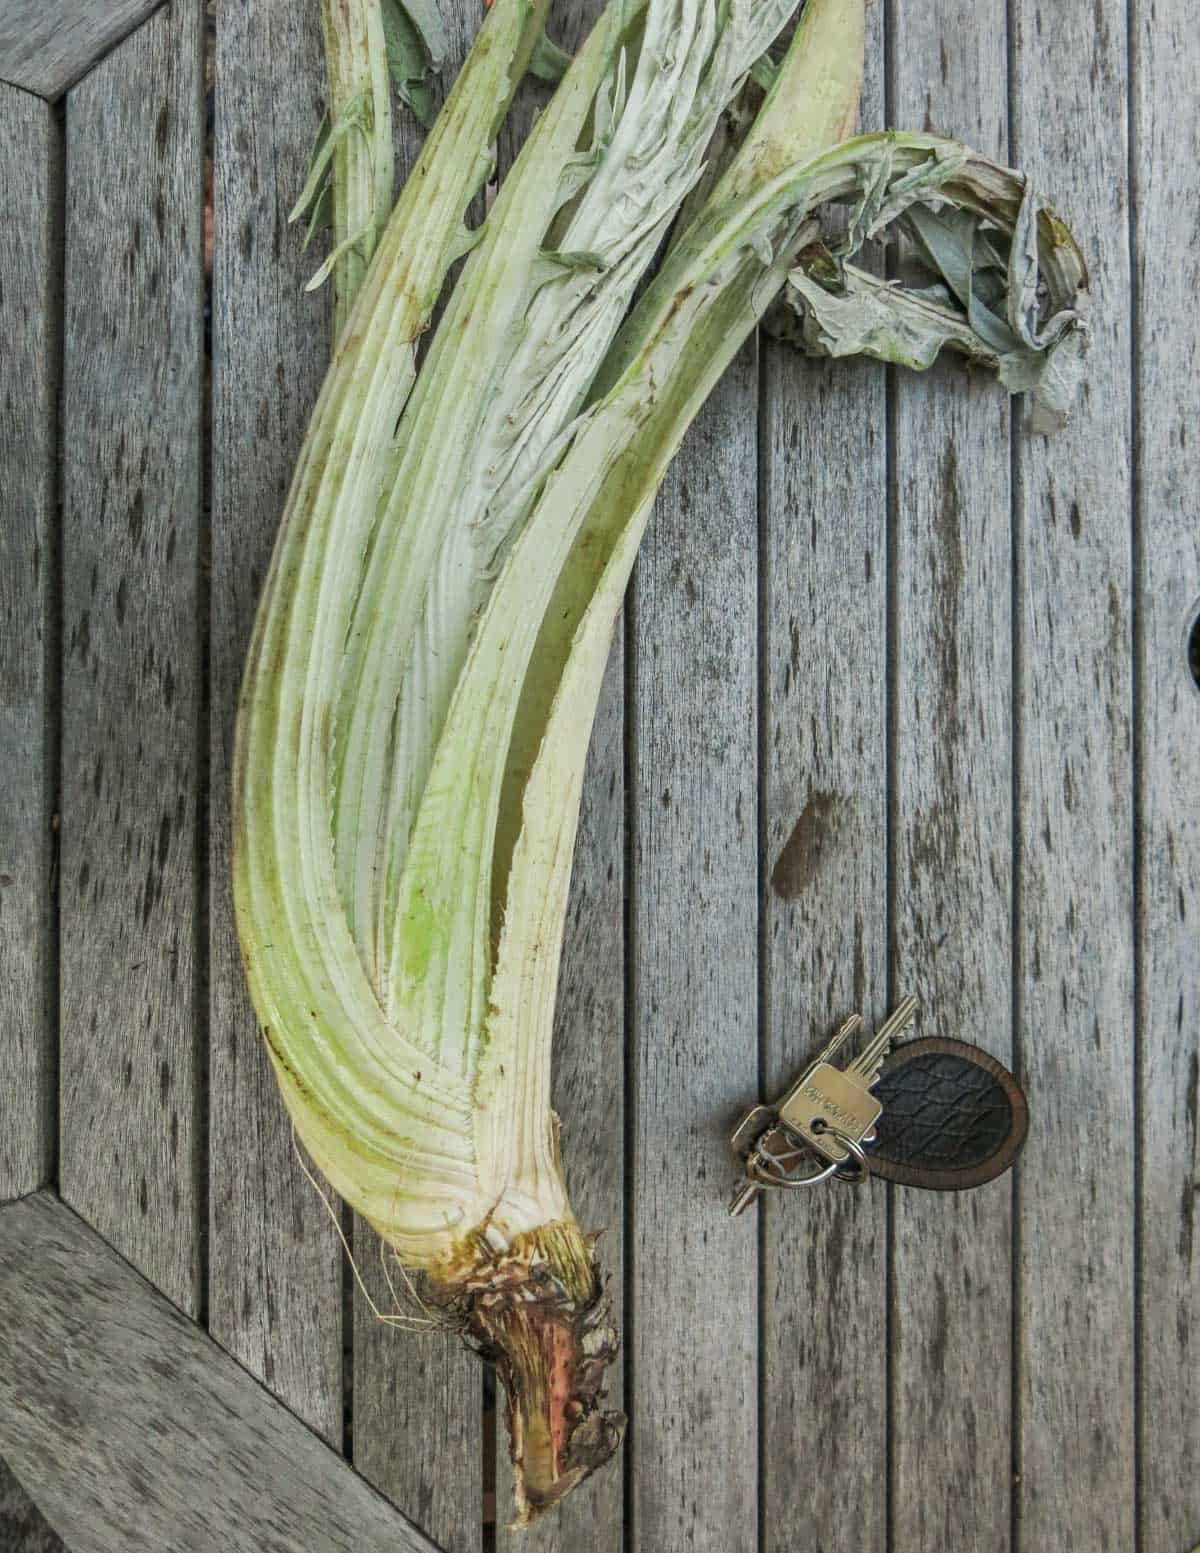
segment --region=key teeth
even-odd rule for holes
[[[844,1072],[857,1078],[868,1088],[878,1077],[883,1063],[891,1047],[891,1036],[887,1034],[878,1034],[868,1045],[855,1061],[848,1065]]]
[[[811,1066],[815,1066],[821,1062],[830,1062],[847,1041],[861,1029],[863,1022],[862,1014],[855,1012],[846,1018],[816,1060]]]

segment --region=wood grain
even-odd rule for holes
[[[0,14],[0,79],[50,100],[57,99],[99,61],[101,57],[156,10],[163,0],[6,0]]]
[[[754,1225],[726,1214],[733,1178],[727,1139],[733,1113],[756,1085],[758,1064],[757,503],[757,353],[753,342],[743,350],[698,417],[663,486],[633,581],[631,1004],[634,1095],[627,1324],[632,1549],[735,1553],[757,1545],[757,1463],[752,1449],[758,1414],[758,1271]]]
[[[1012,561],[1009,400],[995,382],[950,363],[927,374],[895,373],[895,686],[893,992],[917,994],[922,1008],[915,1034],[956,1036],[979,1044],[1003,1062],[1011,1062],[1012,894]],[[1010,1546],[1012,1179],[962,1194],[900,1189],[893,1194],[892,1523],[896,1549],[953,1548],[972,1553],[1005,1553]],[[897,126],[935,128],[1005,162],[1007,135],[1006,15],[1003,0],[925,0],[903,8],[903,41],[896,51],[891,114]]]
[[[192,1313],[198,1305],[197,1062],[194,988],[198,726],[197,552],[199,536],[202,339],[201,209],[203,156],[199,8],[180,3],[163,10],[109,56],[68,99],[64,391],[63,397],[64,577],[61,946],[61,1184],[64,1197],[180,1307]]]
[[[1200,527],[1196,505],[1200,456],[1194,432],[1200,400],[1200,338],[1194,300],[1200,280],[1200,259],[1181,228],[1181,213],[1195,208],[1195,168],[1200,160],[1200,110],[1195,91],[1197,44],[1194,16],[1177,0],[1135,6],[1136,68],[1132,85],[1136,194],[1133,225],[1138,349],[1133,392],[1138,396],[1135,531],[1139,537],[1136,607],[1141,633],[1137,680],[1139,780],[1139,896],[1140,1164],[1140,1526],[1143,1550],[1191,1548],[1200,1537],[1200,1274],[1200,1133],[1197,1116],[1200,1057],[1200,978],[1197,974],[1200,913],[1200,833],[1195,754],[1200,738],[1200,690],[1189,673],[1183,636],[1200,602]]]
[[[481,1545],[483,1518],[483,1373],[479,1360],[457,1340],[411,1335],[379,1324],[357,1287],[353,1303],[353,1461],[358,1471],[409,1514],[449,1553],[471,1553]],[[439,101],[450,90],[485,12],[478,0],[438,0],[449,38],[448,56],[435,90]],[[369,1225],[355,1217],[352,1239],[361,1274],[379,1308],[388,1309],[391,1303],[380,1262],[379,1239]],[[425,134],[413,115],[402,107],[395,119],[397,178],[404,180],[418,155]]]
[[[1133,1277],[1133,1120],[1134,1066],[1131,723],[1129,216],[1126,185],[1126,13],[1121,3],[1074,0],[1051,9],[1019,0],[1014,10],[1013,155],[1076,231],[1087,253],[1095,299],[1088,385],[1069,428],[1052,439],[1020,438],[1016,444],[1018,664],[1018,1056],[1033,1121],[1018,1180],[1017,1525],[1022,1548],[1130,1549],[1134,1539]]]
[[[143,1280],[55,1197],[43,1192],[0,1210],[0,1448],[74,1553],[210,1553],[265,1553],[303,1547],[307,1553],[404,1549],[411,1553],[437,1553],[429,1543],[203,1333]]]
[[[335,1226],[295,1161],[290,1127],[248,996],[234,924],[231,884],[231,776],[235,715],[246,647],[297,453],[329,358],[330,291],[303,291],[321,255],[301,252],[302,229],[287,224],[325,104],[319,7],[278,0],[223,0],[218,12],[214,159],[215,253],[213,308],[209,867],[210,1183],[209,1326],[212,1335],[295,1412],[340,1450],[342,1443],[342,1253]]]
[[[61,190],[61,137],[51,109],[23,92],[0,87],[0,206],[6,215],[0,226],[0,451],[4,474],[0,536],[0,626],[5,642],[0,659],[0,1097],[0,1201],[25,1194],[49,1179],[53,1164],[54,1039],[51,976],[53,717],[48,698],[55,675],[48,655],[56,647],[51,610],[57,543],[56,409],[59,361],[58,227]]]
[[[765,342],[764,398],[760,407],[764,510],[763,647],[763,816],[764,1096],[777,1097],[832,1028],[853,1008],[879,1019],[887,999],[887,462],[885,369],[870,362],[815,363],[788,347]],[[768,1200],[749,1212],[763,1214],[762,1453],[765,1553],[793,1548],[797,1526],[811,1527],[822,1553],[881,1553],[887,1529],[886,1191],[834,1188]],[[869,8],[862,124],[872,129],[884,123],[883,6]],[[739,1095],[752,1099],[754,1075],[748,1068]]]

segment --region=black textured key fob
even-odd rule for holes
[[[1028,1104],[1014,1077],[995,1059],[974,1045],[948,1038],[930,1037],[897,1046],[885,1063],[872,1091],[884,1106],[877,1124],[877,1141],[866,1150],[869,1167],[873,1175],[907,1185],[936,1190],[960,1190],[985,1184],[1011,1167],[1023,1144],[1028,1126]]]

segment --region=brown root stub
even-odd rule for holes
[[[601,1411],[607,1369],[618,1353],[619,1341],[599,1273],[593,1240],[584,1238],[575,1224],[559,1221],[521,1238],[505,1253],[478,1267],[463,1289],[468,1339],[495,1365],[504,1385],[511,1454],[516,1475],[517,1526],[529,1525],[611,1457],[622,1439],[626,1420],[622,1413]]]

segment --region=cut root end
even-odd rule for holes
[[[607,1370],[619,1352],[619,1340],[599,1273],[594,1240],[586,1240],[573,1223],[555,1223],[522,1238],[508,1252],[479,1264],[455,1293],[466,1315],[466,1339],[495,1365],[504,1386],[517,1506],[516,1526],[529,1525],[612,1457],[622,1439],[626,1420],[620,1412],[602,1410]]]

